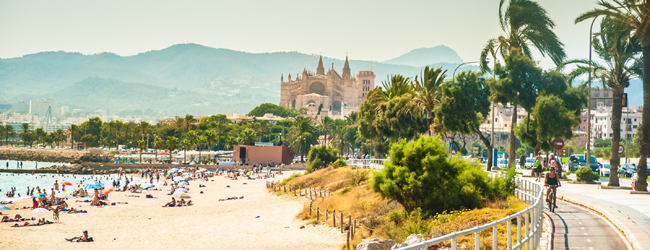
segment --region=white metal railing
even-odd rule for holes
[[[363,168],[376,170],[380,171],[383,169],[384,165],[385,162],[389,160],[386,159],[350,159],[346,160],[347,165]]]
[[[530,205],[526,209],[498,220],[472,228],[455,232],[415,244],[399,248],[399,250],[414,249],[426,249],[430,246],[450,241],[452,250],[457,250],[457,238],[464,236],[474,234],[475,244],[474,249],[480,249],[481,242],[480,235],[482,231],[492,229],[492,250],[498,249],[498,241],[499,237],[498,230],[499,225],[506,224],[506,233],[507,249],[520,249],[533,250],[538,249],[542,231],[543,192],[543,185],[516,177],[516,185],[515,193],[516,197]],[[516,218],[516,239],[513,246],[512,231],[512,220]]]

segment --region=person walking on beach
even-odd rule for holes
[[[55,180],[54,186],[54,190],[59,191],[59,185],[57,180]]]

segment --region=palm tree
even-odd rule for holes
[[[186,151],[188,147],[192,147],[192,143],[187,138],[180,141],[180,145],[184,152],[183,161],[184,165],[185,164],[187,163],[186,158]]]
[[[219,142],[220,142],[222,137],[228,130],[228,126],[222,122],[219,122],[215,125],[214,130],[217,136],[217,150],[219,150]]]
[[[173,151],[177,149],[179,146],[178,138],[177,138],[173,136],[169,136],[165,142],[165,149],[167,149],[169,151],[170,155],[170,162],[173,161]]]
[[[195,119],[193,115],[187,114],[183,120],[184,122],[184,126],[186,130],[187,131],[191,130],[191,124],[195,122]]]
[[[6,131],[6,127],[2,125],[0,125],[0,147],[3,143],[2,142],[2,138],[4,138]]]
[[[344,126],[338,126],[333,129],[333,132],[332,145],[338,149],[340,155],[344,154],[344,152],[349,152],[350,143],[347,139],[346,134],[346,130]]]
[[[260,136],[260,142],[262,142],[264,138],[264,133],[269,130],[270,126],[268,121],[265,120],[263,121],[256,122],[254,127],[256,131]]]
[[[239,139],[239,138],[232,136],[228,136],[225,141],[225,149],[228,150],[232,150],[234,145],[237,145],[241,143],[241,142]]]
[[[42,128],[38,128],[35,130],[37,137],[38,135],[38,142],[40,143],[44,142],[46,135],[47,137],[47,132]]]
[[[629,35],[629,31],[625,33],[616,32],[623,27],[607,18],[601,24],[600,37],[594,37],[592,42],[595,51],[604,63],[592,62],[584,59],[568,61],[566,64],[578,64],[578,67],[568,76],[568,83],[572,82],[576,77],[593,72],[594,76],[601,79],[601,83],[612,89],[613,95],[613,102],[611,124],[612,133],[611,154],[610,161],[612,173],[616,173],[620,162],[620,158],[618,152],[620,140],[620,127],[622,108],[622,101],[625,88],[629,87],[631,77],[638,71],[635,67],[639,67],[635,57],[640,51],[635,38],[626,39]],[[609,186],[620,186],[617,174],[611,174],[609,178]]]
[[[321,118],[321,127],[323,131],[322,132],[325,138],[325,145],[327,145],[327,135],[329,131],[330,130],[331,130],[334,125],[334,121],[331,117],[327,116],[325,116]]]
[[[4,132],[5,142],[6,145],[9,145],[8,140],[9,137],[15,137],[17,134],[13,126],[11,125],[5,125],[4,128],[5,128]],[[0,139],[1,141],[1,136]]]
[[[31,129],[31,125],[27,123],[22,123],[20,126],[20,127],[22,131],[22,133],[26,133],[30,131]]]
[[[209,130],[205,132],[205,136],[207,141],[208,149],[208,151],[211,151],[212,147],[212,142],[214,142],[217,138],[216,132],[213,130]]]
[[[643,61],[643,93],[644,98],[642,116],[642,124],[650,124],[650,24],[650,0],[617,0],[612,4],[602,0],[597,3],[600,7],[582,14],[576,18],[575,22],[577,23],[601,16],[605,16],[619,23],[625,24],[623,31],[629,31],[632,36],[639,40],[641,46]],[[641,191],[647,191],[647,158],[650,153],[650,126],[645,126],[642,131],[642,138],[640,148],[640,158],[637,171],[638,177],[635,187]]]
[[[546,12],[538,3],[530,0],[510,0],[504,11],[505,0],[501,0],[499,6],[499,23],[504,34],[495,39],[490,39],[485,49],[492,50],[497,47],[502,58],[505,58],[513,48],[518,49],[526,56],[532,58],[532,54],[531,45],[537,49],[543,56],[548,56],[554,61],[556,65],[560,64],[566,56],[563,45],[553,31],[555,25]],[[509,157],[509,162],[515,162],[516,150],[515,130],[511,129],[510,134]],[[514,128],[517,121],[517,106],[513,108],[511,127]],[[481,53],[481,62],[486,62],[487,53]]]
[[[183,127],[185,123],[184,120],[184,118],[178,117],[177,117],[175,123],[175,125],[178,131],[179,137],[182,136],[183,132]]]
[[[208,144],[208,141],[206,136],[202,135],[198,137],[196,141],[197,144],[199,149],[199,163],[201,162],[201,158],[202,146]]]
[[[187,132],[186,136],[185,138],[189,141],[190,145],[191,146],[189,146],[192,150],[196,144],[198,136],[197,132],[192,130],[192,131]]]
[[[442,84],[446,76],[447,70],[442,71],[442,68],[435,69],[426,66],[421,74],[419,79],[415,76],[414,93],[413,100],[417,108],[426,110],[427,120],[427,129],[431,137],[431,132],[430,125],[433,124],[433,109],[438,102],[439,104],[439,99],[441,92]],[[420,112],[414,112],[411,114],[418,113]]]
[[[69,135],[71,142],[71,148],[74,149],[74,135],[79,126],[73,124],[68,127],[67,132]]]
[[[142,163],[142,151],[146,149],[146,142],[142,140],[138,140],[138,147],[140,150],[140,163]]]
[[[247,128],[241,132],[240,135],[241,141],[242,139],[245,143],[245,145],[249,145],[249,141],[250,142],[257,139],[257,134],[254,130],[250,128]],[[244,156],[244,162],[246,162],[245,160],[248,159],[248,150],[246,150],[246,155]]]
[[[257,134],[254,130],[250,128],[247,128],[241,132],[240,135],[241,139],[246,143],[243,145],[249,145],[250,143],[251,142],[257,139]]]

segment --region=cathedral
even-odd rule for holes
[[[329,116],[333,118],[341,118],[353,111],[357,110],[359,106],[366,98],[367,93],[374,88],[375,74],[371,71],[359,71],[355,77],[352,76],[347,56],[341,74],[335,71],[333,63],[331,67],[326,73],[321,56],[315,73],[305,70],[292,81],[290,73],[286,82],[283,76],[281,78],[281,97],[280,106],[287,107],[291,107],[297,109],[306,108],[308,115],[313,117],[322,116]]]

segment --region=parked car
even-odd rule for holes
[[[626,177],[630,178],[635,174],[637,169],[636,165],[632,164],[620,164],[618,168],[618,176],[621,177]]]
[[[610,176],[610,171],[611,165],[607,163],[600,165],[599,175],[600,174],[602,176]]]
[[[587,165],[586,164],[586,159],[584,155],[576,154],[570,156],[569,163],[569,171],[572,172],[576,171],[579,167]],[[590,158],[590,166],[593,172],[599,172],[599,166],[595,156],[592,155]]]

